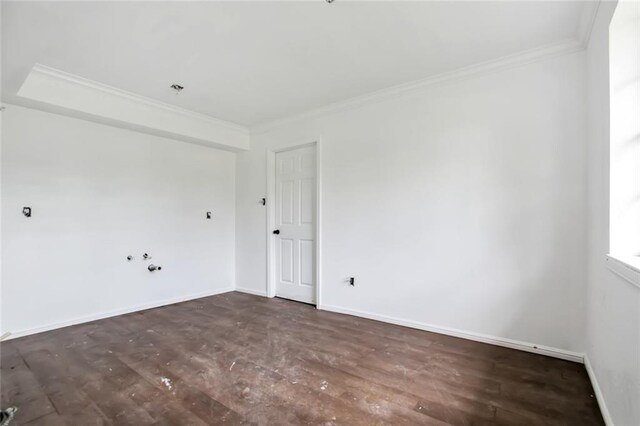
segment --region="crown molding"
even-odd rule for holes
[[[590,38],[595,22],[601,2],[601,0],[592,0],[584,3],[576,36],[579,41],[585,49],[588,46]]]
[[[562,41],[476,64],[411,82],[398,85],[327,105],[316,109],[251,127],[251,134],[259,134],[281,126],[307,119],[311,119],[345,110],[356,108],[369,104],[401,96],[430,87],[462,80],[476,76],[490,73],[524,65],[555,56],[573,53],[584,50],[584,45],[577,38],[571,38]]]
[[[249,134],[249,129],[238,124],[228,121],[219,119],[205,114],[199,113],[159,101],[140,95],[120,89],[98,82],[40,64],[35,64],[31,71],[47,75],[59,79],[117,96],[136,102],[145,104],[150,106],[211,123],[233,130]]]
[[[31,70],[17,93],[16,101],[27,106],[98,122],[119,127],[216,148],[235,151],[249,149],[250,137],[249,129],[240,125],[174,106],[42,65],[37,63]]]

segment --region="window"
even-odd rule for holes
[[[609,29],[610,80],[610,243],[610,256],[622,262],[633,271],[640,273],[640,1],[619,1]]]

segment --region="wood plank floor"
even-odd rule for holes
[[[604,424],[583,365],[523,352],[348,316],[320,311],[300,303],[236,293],[230,293],[70,327],[1,343],[1,406],[17,405],[16,425],[133,425],[294,424],[355,425],[363,424],[490,425],[597,425]]]

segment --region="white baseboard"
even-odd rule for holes
[[[43,326],[17,331],[10,331],[10,335],[5,338],[9,340],[30,335],[70,326],[134,312],[150,309],[173,304],[215,295],[234,291],[234,287],[228,287],[220,289],[188,295],[160,301],[156,301],[135,306],[100,313],[49,324]]]
[[[580,363],[584,363],[584,354],[531,343],[466,331],[440,326],[383,315],[334,306],[326,305],[321,305],[318,309],[370,319],[393,324],[451,336],[495,345],[529,352],[553,357]]]
[[[236,291],[249,294],[265,297],[267,297],[267,295],[266,291],[260,290],[251,289],[239,287],[236,287],[235,290]]]
[[[614,424],[612,420],[611,415],[606,405],[605,399],[598,382],[596,375],[589,358],[587,354],[585,354],[584,359],[584,363],[594,391],[605,425],[609,426],[613,426]]]

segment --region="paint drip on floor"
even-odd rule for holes
[[[170,390],[172,389],[172,383],[170,379],[164,376],[160,379],[163,384]]]

